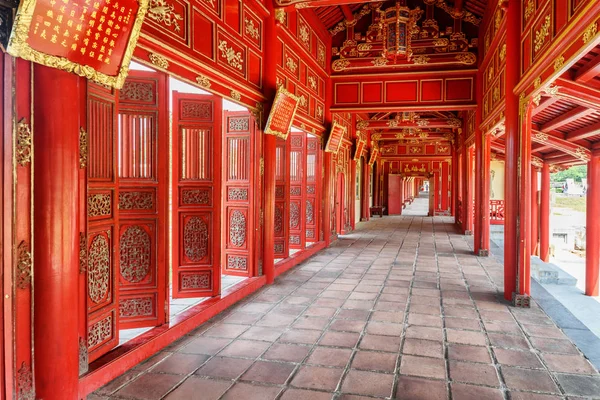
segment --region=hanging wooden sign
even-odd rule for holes
[[[126,78],[133,53],[148,6],[148,0],[22,0],[17,12],[7,50],[9,54],[40,64],[74,73],[101,84],[117,88],[121,88]]]
[[[286,140],[289,134],[299,103],[299,98],[286,90],[281,85],[277,91],[264,131],[264,133],[274,135],[284,140]]]
[[[375,149],[372,149],[370,157],[368,164],[370,166],[371,166],[375,163],[376,159],[377,158],[379,154],[379,150],[377,148],[373,148]]]
[[[366,142],[362,140],[358,140],[357,142],[355,155],[354,156],[354,160],[359,160],[362,154],[366,144]]]
[[[327,152],[337,153],[341,145],[343,137],[346,132],[347,128],[341,125],[336,122],[334,122],[332,126],[331,130],[325,150]]]

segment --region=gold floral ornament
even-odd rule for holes
[[[228,47],[228,41],[220,40],[218,48],[221,52],[221,57],[226,59],[228,65],[241,71],[243,67],[243,61],[241,52],[236,52],[232,47]]]
[[[546,39],[550,34],[551,17],[548,15],[545,19],[543,24],[541,25],[540,30],[535,32],[534,50],[537,52],[541,49],[546,41]]]
[[[565,60],[564,56],[561,56],[557,58],[554,63],[554,71],[558,71],[560,69],[564,66]]]
[[[338,72],[344,71],[350,64],[350,61],[346,59],[338,59],[333,62],[332,67],[333,71]]]
[[[287,68],[293,73],[295,73],[297,70],[298,66],[296,62],[290,57],[287,57],[286,64]]]
[[[80,127],[79,136],[79,165],[81,169],[86,168],[88,160],[88,137],[87,133],[83,127]]]
[[[154,53],[150,53],[149,55],[149,59],[152,64],[157,67],[163,69],[168,69],[169,65],[170,65],[167,59],[164,57],[160,55]]]
[[[89,50],[77,41],[75,35],[59,38],[53,33],[47,33],[44,28],[36,28],[39,15],[36,14],[37,0],[21,0],[14,22],[13,29],[8,43],[7,52],[11,55],[39,64],[73,73],[103,85],[120,89],[124,83],[129,71],[129,65],[140,34],[142,24],[148,9],[148,0],[137,0],[137,10],[131,9],[134,16],[133,22],[124,30],[118,31],[114,29],[109,36],[117,35],[117,40],[125,40],[125,35],[129,34],[123,53],[111,57],[105,56],[99,51],[97,55],[93,49]],[[60,54],[77,54],[82,51],[97,63],[109,64],[121,58],[115,76],[100,71],[91,66],[74,61]],[[35,47],[31,46],[30,33],[37,39]],[[49,53],[43,52],[51,48],[59,49]],[[57,44],[69,49],[68,53],[61,49]],[[48,45],[44,47],[42,41],[48,40]],[[44,51],[36,47],[40,47],[46,49]],[[130,18],[125,15],[126,19]]]
[[[241,93],[235,90],[231,90],[230,97],[231,95],[231,98],[237,101],[240,101],[241,99]]]
[[[24,166],[30,164],[32,157],[32,137],[31,130],[29,125],[24,118],[19,121],[17,126],[16,149],[16,155],[15,153],[16,160],[19,165]]]
[[[593,22],[584,32],[582,38],[584,44],[586,44],[590,41],[591,41],[593,37],[597,34],[598,30],[598,26],[596,22]]]
[[[253,20],[246,18],[245,21],[245,33],[252,38],[256,40],[258,40],[260,36],[260,31],[259,27],[255,27],[254,22]]]
[[[180,32],[181,28],[178,21],[182,21],[183,17],[179,14],[174,11],[174,4],[169,4],[164,0],[150,0],[148,10],[147,17],[157,22],[163,24],[167,27],[173,27],[175,32]]]
[[[211,87],[211,83],[209,78],[203,75],[198,75],[196,78],[196,82],[202,87],[206,88],[210,88]]]

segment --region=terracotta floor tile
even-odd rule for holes
[[[516,350],[500,349],[497,348],[493,350],[497,359],[499,364],[510,366],[517,366],[529,368],[543,368],[543,367],[537,356],[531,351],[520,351]]]
[[[557,339],[567,339],[564,333],[559,329],[553,326],[539,325],[523,324],[523,327],[526,333],[531,336],[538,337]]]
[[[442,381],[436,381],[420,378],[405,376],[400,376],[397,385],[395,398],[403,400],[447,400],[447,390],[446,383]]]
[[[352,350],[348,349],[343,349],[324,347],[316,346],[306,362],[306,364],[312,364],[325,366],[338,367],[345,367],[347,364],[352,354]]]
[[[319,345],[327,346],[342,347],[346,347],[351,348],[355,347],[360,335],[358,333],[342,332],[338,332],[330,331],[326,332],[319,342]]]
[[[542,354],[542,357],[550,370],[556,372],[579,374],[596,374],[597,372],[593,366],[583,357],[579,355],[546,354]]]
[[[577,396],[598,398],[600,391],[600,376],[596,374],[595,376],[574,375],[568,374],[557,374],[556,376],[560,384],[567,394]]]
[[[367,320],[370,314],[370,312],[366,310],[347,309],[343,309],[339,311],[339,312],[336,316],[336,318],[350,319],[357,320]]]
[[[467,307],[462,307],[444,306],[444,316],[449,317],[456,317],[472,319],[477,319],[478,315],[473,307],[465,308]]]
[[[343,369],[312,366],[302,366],[291,381],[291,385],[300,388],[315,389],[333,391],[337,386],[343,372]]]
[[[373,335],[367,334],[363,336],[359,345],[359,348],[363,350],[372,350],[392,352],[398,352],[399,348],[400,348],[401,338],[397,337],[387,336]]]
[[[504,398],[501,390],[459,383],[452,383],[451,386],[452,399],[455,400],[503,400]]]
[[[280,328],[273,328],[254,326],[244,332],[239,338],[241,339],[256,340],[273,342],[283,333],[284,329]]]
[[[471,345],[482,346],[486,346],[486,339],[484,334],[480,332],[468,331],[462,331],[451,329],[446,329],[447,338],[448,342],[455,343]]]
[[[396,323],[402,323],[404,320],[404,311],[374,311],[371,316],[371,321],[389,322]]]
[[[481,331],[481,326],[478,320],[474,319],[454,318],[446,317],[444,319],[445,327],[448,328],[460,330],[466,330]]]
[[[496,370],[492,365],[478,364],[456,361],[449,361],[449,377],[452,381],[498,387],[500,384]]]
[[[444,360],[442,359],[419,357],[407,355],[403,355],[401,360],[400,371],[401,374],[439,379],[446,379],[446,369]]]
[[[441,329],[432,327],[413,326],[409,326],[406,331],[406,337],[409,338],[423,339],[437,341],[443,341],[443,333]]]
[[[195,374],[201,376],[206,376],[215,378],[234,379],[245,371],[253,362],[252,360],[223,357],[214,357],[201,367]]]
[[[280,400],[331,400],[332,396],[330,393],[320,392],[311,390],[299,389],[290,388],[286,390],[280,398]]]
[[[409,310],[409,312],[414,313],[418,313],[432,315],[441,315],[441,310],[439,306],[440,305],[434,306],[427,304],[415,304],[413,299],[412,301],[411,299],[411,304]]]
[[[131,399],[148,400],[159,400],[178,383],[182,380],[182,376],[178,375],[146,373],[116,392],[114,395]]]
[[[501,348],[523,350],[529,350],[530,348],[529,344],[523,335],[510,335],[499,333],[489,333],[488,335],[490,342],[493,347],[497,347]]]
[[[204,337],[197,337],[191,341],[185,346],[178,351],[182,353],[195,354],[200,354],[213,355],[217,353],[228,344],[232,341],[227,339]]]
[[[192,376],[188,378],[178,387],[165,398],[165,400],[188,400],[197,397],[200,392],[203,400],[218,400],[224,392],[232,385],[231,381],[214,380],[196,376]]]
[[[151,371],[154,373],[165,373],[182,375],[186,375],[198,369],[210,357],[207,355],[173,353],[172,355],[156,365]]]
[[[554,353],[571,354],[579,354],[578,352],[571,342],[567,340],[554,339],[534,337],[530,337],[533,347],[542,352]]]
[[[489,352],[487,347],[473,346],[469,345],[455,344],[448,344],[448,357],[450,360],[467,361],[480,363],[484,363],[488,364],[492,362]]]
[[[442,326],[442,318],[438,316],[422,314],[413,313],[409,313],[408,320],[409,325],[427,326],[441,328]]]
[[[277,342],[288,343],[306,344],[310,345],[315,344],[322,334],[322,331],[318,330],[294,329],[283,333]]]
[[[367,324],[366,331],[369,334],[389,336],[401,336],[404,326],[401,324],[390,323],[384,322],[376,322],[372,321]]]
[[[235,384],[222,398],[222,400],[238,400],[242,399],[247,400],[270,400],[275,399],[282,390],[280,387],[261,386],[253,384],[240,382]]]
[[[243,312],[239,311],[231,313],[228,317],[223,320],[224,323],[229,324],[245,324],[250,325],[256,322],[262,318],[265,315],[261,313],[255,313]]]
[[[524,392],[510,391],[509,394],[511,400],[560,400],[564,398],[552,395],[541,394],[537,394],[529,392]],[[567,399],[570,400],[572,399]]]
[[[341,390],[342,392],[346,393],[371,396],[385,397],[389,397],[392,392],[394,380],[394,375],[372,372],[354,370],[350,370],[344,379]]]
[[[444,358],[443,350],[443,346],[442,342],[408,338],[405,340],[402,352],[404,354],[416,355],[421,356],[437,358]]]
[[[502,367],[501,372],[508,388],[513,389],[529,391],[538,391],[550,393],[559,393],[558,389],[548,373],[546,371],[538,370],[521,369],[512,367]]]
[[[334,319],[329,328],[329,330],[335,331],[356,332],[360,332],[364,329],[365,325],[365,321],[357,320],[338,319]]]
[[[241,376],[241,380],[252,381],[260,383],[273,384],[284,384],[295,368],[295,364],[290,364],[278,362],[257,361]]]
[[[262,354],[271,344],[267,342],[248,340],[238,339],[233,342],[219,353],[220,356],[235,357],[255,358]]]
[[[389,353],[366,351],[358,351],[354,356],[351,367],[354,369],[375,371],[394,372],[397,358],[397,353]]]
[[[269,360],[285,361],[294,362],[300,362],[307,356],[311,349],[311,347],[309,346],[290,344],[274,343],[262,356],[262,358]]]

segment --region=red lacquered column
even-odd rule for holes
[[[519,80],[520,50],[520,0],[509,0],[507,14],[507,37],[506,41],[507,51],[507,58],[505,78],[506,107],[505,112],[505,219],[504,230],[504,296],[506,300],[512,300],[512,296],[516,291],[518,260],[518,232],[517,228],[519,199],[515,185],[518,181],[518,173],[517,169],[519,153],[519,101],[513,90],[516,86]]]
[[[538,255],[539,223],[538,200],[538,172],[537,168],[532,168],[531,175],[531,255]]]
[[[276,167],[276,136],[268,134],[263,135],[264,185],[264,210],[263,241],[263,273],[265,276],[268,284],[273,283],[275,277],[274,258],[274,234]],[[265,75],[263,80],[265,88],[265,94],[269,102],[267,107],[265,107],[265,119],[269,111],[276,92],[276,59],[277,55],[275,51],[277,42],[276,22],[274,16],[274,10],[270,1],[269,6],[271,14],[265,21],[265,39],[266,45],[272,50],[265,53]]]
[[[466,230],[465,234],[472,235],[474,227],[473,225],[474,215],[473,217],[474,200],[473,202],[474,194],[473,192],[474,188],[473,164],[474,160],[474,149],[471,147],[466,150],[467,160],[467,169],[466,174],[467,178],[466,189],[467,187],[466,202],[466,211],[465,215],[466,225]]]
[[[78,399],[78,340],[77,313],[79,266],[78,204],[79,142],[79,77],[56,69],[34,64],[34,163],[34,241],[35,260],[34,271],[34,338],[36,398],[47,400]]]
[[[542,261],[549,262],[549,251],[550,233],[549,229],[550,207],[550,173],[549,164],[544,163],[542,168],[541,179],[540,204],[540,257]]]
[[[597,220],[600,210],[600,153],[594,153],[588,163],[588,170],[587,179],[588,185],[587,190],[586,231],[586,287],[585,294],[589,296],[599,296],[599,290],[600,240],[600,225]]]
[[[491,134],[486,134],[482,141],[483,149],[483,158],[482,173],[483,177],[481,189],[481,205],[482,209],[481,214],[482,215],[481,222],[481,237],[480,248],[478,254],[480,256],[488,256],[490,248],[490,186],[491,150]]]
[[[533,109],[533,105],[530,100],[520,118],[521,122],[521,127],[519,145],[520,167],[518,170],[519,177],[518,184],[518,199],[519,203],[518,214],[519,237],[518,248],[518,295],[530,296],[531,276],[530,266],[531,262],[531,186],[531,128],[532,122],[531,113]]]

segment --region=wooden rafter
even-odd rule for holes
[[[600,134],[600,121],[590,126],[585,127],[569,133],[565,138],[569,141],[574,141],[586,139]]]
[[[577,82],[583,83],[587,82],[600,74],[600,54],[592,59],[576,72],[574,79]]]
[[[552,96],[553,97],[545,97],[543,101],[532,111],[532,117],[534,117],[548,108],[557,102],[561,100],[559,99],[561,98]]]
[[[583,106],[580,106],[563,114],[556,118],[555,118],[540,126],[540,130],[544,132],[548,132],[569,124],[572,122],[589,115],[596,111]]]

